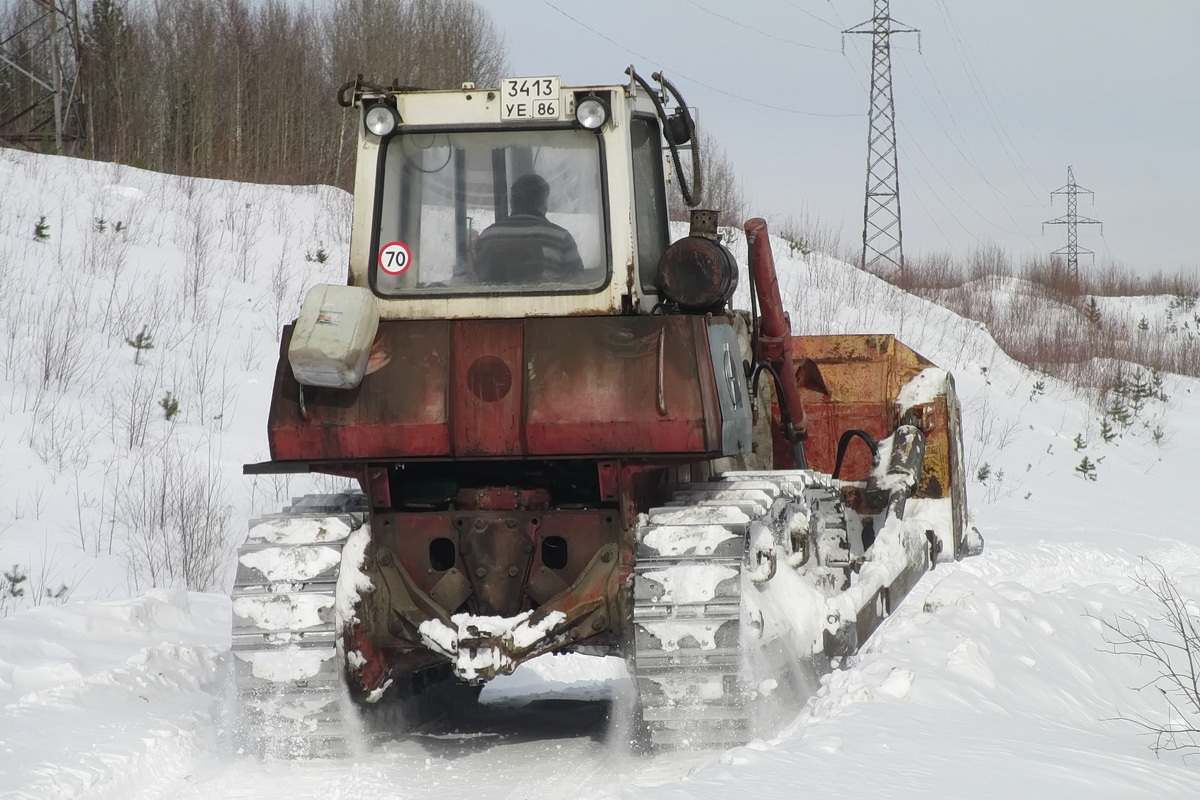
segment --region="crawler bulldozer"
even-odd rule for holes
[[[296,320],[283,329],[267,424],[271,461],[245,466],[247,474],[317,472],[348,479],[357,490],[298,498],[281,512],[255,520],[239,556],[233,599],[233,661],[248,737],[285,742],[287,752],[319,752],[345,739],[347,706],[404,725],[475,698],[484,683],[546,653],[623,657],[636,693],[634,730],[652,747],[712,748],[745,742],[798,674],[828,671],[857,649],[934,566],[979,552],[983,542],[966,521],[960,415],[952,377],[889,335],[792,336],[763,219],[745,221],[748,265],[737,264],[715,211],[696,208],[699,172],[688,173],[679,149],[697,146],[694,121],[675,87],[658,73],[646,80],[631,67],[623,84],[569,87],[554,77],[503,79],[498,87],[431,91],[353,81],[337,97],[359,120],[348,282],[311,287]],[[672,236],[666,185],[672,171],[692,215],[687,235]]]

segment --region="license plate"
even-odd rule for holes
[[[506,78],[501,80],[501,120],[520,120],[557,119],[561,117],[560,77],[537,77],[535,78]]]

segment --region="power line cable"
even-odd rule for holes
[[[721,95],[758,107],[804,117],[831,118],[851,118],[865,116],[861,113],[828,113],[808,111],[780,106],[756,100],[720,88],[694,77],[673,69],[672,74],[685,81]],[[640,53],[619,42],[559,7],[549,0],[540,0],[543,4],[580,26],[631,55],[650,63],[658,63],[655,59]]]
[[[1020,202],[1009,196],[995,186],[980,166],[974,155],[970,152],[961,132],[951,116],[953,130],[962,142],[961,146],[938,116],[939,115],[921,89],[919,84],[905,66],[901,65],[902,69],[912,82],[914,90],[930,113],[930,118],[946,138],[947,142],[990,191],[996,201],[1015,227],[1020,226],[1005,201]],[[1040,203],[1033,207],[1041,207]]]
[[[928,220],[938,232],[941,236],[946,248],[957,258],[962,259],[962,255],[954,245],[950,237],[943,229],[939,223],[937,218],[925,202],[924,198],[920,192],[913,192],[912,197],[916,203],[922,207]],[[918,171],[915,175],[918,181],[926,186],[936,198],[936,194],[932,188],[924,178]],[[955,219],[961,225],[962,223]]]
[[[1014,158],[1015,145],[1003,130],[997,127],[996,121],[988,116],[985,109],[985,120],[995,136],[998,143],[1014,172],[1031,196],[1031,201],[1021,200],[997,189],[996,190],[1015,203],[1027,208],[1044,208],[1044,203],[1039,199],[1041,195],[1029,181],[1027,164],[1024,171]],[[969,152],[971,146],[968,139],[962,132],[957,122],[958,115],[953,112],[935,76],[927,62],[923,60],[922,65],[929,77],[930,84],[934,87],[960,140]],[[971,153],[970,158],[979,176],[990,184],[990,180],[982,172],[982,168]],[[978,94],[972,86],[972,90],[978,100]]]
[[[839,15],[836,8],[831,0],[827,0],[831,11],[833,14],[839,30],[844,29],[849,26],[844,24]]]
[[[943,0],[934,0],[945,21],[947,29],[957,50],[970,84],[985,113],[990,113],[994,131],[1013,167],[1022,177],[1031,196],[1037,199],[1043,196],[1046,186],[1033,170],[1025,159],[1020,148],[1017,148],[1004,124],[1003,118],[992,104],[991,98],[993,94],[1004,100],[1004,95],[998,88],[993,91],[987,91],[970,55],[970,48],[966,47],[961,30]],[[1033,141],[1041,143],[1036,133],[1028,127],[1020,116],[1014,113],[1012,114],[1033,136]],[[1025,179],[1026,175],[1033,180],[1033,184]],[[1023,166],[1025,173],[1020,173]]]
[[[833,48],[828,48],[795,41],[753,28],[736,19],[704,7],[694,0],[683,0],[699,10],[746,30],[766,38],[807,49],[829,52],[838,52]]]
[[[947,201],[944,190],[936,190],[924,171],[928,169],[939,178],[941,183],[957,200],[961,208],[965,208],[989,226],[1009,236],[1030,240],[1040,238],[1011,229],[997,223],[994,218],[983,212],[970,202],[942,172],[934,161],[921,145],[919,138],[912,135],[906,125],[896,121],[905,136],[899,148],[905,154],[905,159],[920,182],[932,196],[947,215],[976,243],[982,242],[976,230],[971,229]],[[917,192],[913,196],[930,216],[929,220],[944,237],[945,232],[932,215],[932,211]],[[944,135],[952,146],[959,150],[946,128],[934,115]],[[990,189],[996,190],[977,163],[973,165]],[[1015,227],[1020,227],[1007,207],[997,199]],[[907,159],[912,153],[911,145],[924,161]],[[959,155],[970,165],[973,157],[960,150]],[[855,57],[860,65],[866,66],[862,56],[856,49]],[[850,68],[861,86],[863,82],[858,70]],[[921,94],[923,102],[929,105],[928,100]],[[848,62],[850,55],[844,54]]]
[[[791,0],[784,0],[785,3],[799,13],[829,27],[834,28],[834,24],[801,7]]]
[[[941,181],[965,208],[969,210],[986,223],[1000,231],[1009,235],[1022,238],[1033,238],[1028,234],[1023,234],[1016,230],[1009,229],[999,224],[991,217],[980,210],[958,191],[954,183],[945,176],[938,167],[936,163],[923,149],[917,137],[913,136],[902,123],[898,123],[906,136],[902,149],[906,151],[909,144],[915,147]],[[952,209],[938,197],[948,213],[978,242],[978,237],[957,218]],[[1014,225],[1020,224],[1014,220]]]

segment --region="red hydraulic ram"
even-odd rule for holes
[[[784,437],[792,444],[796,467],[807,470],[807,462],[802,444],[807,437],[807,422],[801,399],[792,352],[790,321],[784,311],[765,219],[753,218],[745,222],[744,229],[748,245],[749,267],[759,305],[760,316],[755,357],[759,362],[769,364],[776,380]]]

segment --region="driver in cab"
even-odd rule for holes
[[[510,190],[511,214],[489,226],[479,234],[475,247],[475,267],[478,279],[486,283],[523,283],[564,282],[578,279],[584,268],[575,240],[567,229],[546,219],[550,187],[546,180],[534,172],[517,177]]]

